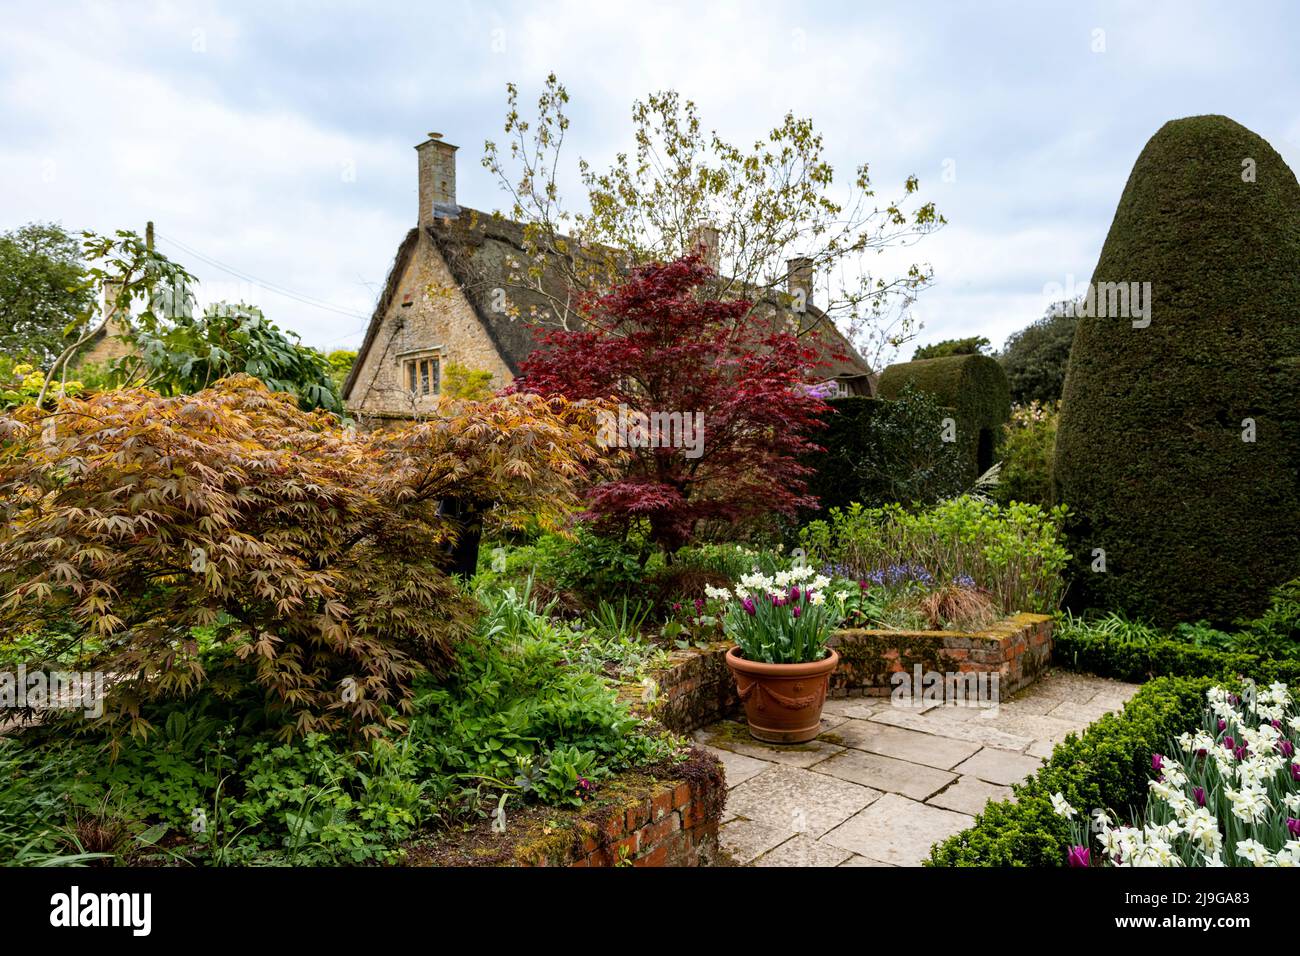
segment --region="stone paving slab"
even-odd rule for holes
[[[823,740],[816,739],[802,744],[769,744],[750,737],[744,722],[724,721],[707,728],[703,728],[695,733],[696,740],[708,746],[761,760],[793,767],[805,768],[821,761],[834,754],[842,751],[845,747]]]
[[[719,845],[735,862],[743,865],[751,862],[795,835],[793,830],[770,826],[750,820],[736,819],[721,826],[719,833]]]
[[[1003,749],[1022,751],[1032,743],[1034,738],[1012,734],[1000,729],[994,724],[997,714],[990,710],[979,712],[989,716],[975,716],[975,709],[963,708],[952,708],[921,714],[905,709],[883,712],[874,716],[872,721],[899,727]]]
[[[992,784],[972,776],[961,776],[955,783],[926,801],[929,805],[971,815],[978,815],[987,803],[1013,799],[1013,793],[1010,787]]]
[[[950,769],[979,750],[980,744],[891,726],[875,721],[862,721],[850,719],[835,729],[837,740],[846,746],[945,770]]]
[[[934,706],[923,709],[892,707],[888,698],[852,698],[827,701],[822,737],[803,745],[769,745],[749,738],[743,721],[725,721],[695,733],[724,763],[730,790],[719,838],[723,847],[741,865],[784,866],[915,866],[927,857],[932,845],[967,827],[989,801],[1013,798],[1009,785],[1036,771],[1056,742],[1127,701],[1138,686],[1054,671],[1013,699],[991,709]]]
[[[704,749],[718,757],[724,768],[726,781],[729,788],[738,785],[771,767],[770,762],[723,749],[705,745]]]
[[[818,837],[879,798],[880,791],[807,770],[777,765],[730,790],[726,808],[736,816],[788,831],[805,833]]]
[[[878,790],[897,793],[919,800],[924,800],[943,789],[958,778],[955,774],[881,755],[850,750],[832,757],[816,766],[815,772],[823,773]]]
[[[762,856],[753,865],[759,867],[834,867],[844,863],[852,857],[852,853],[800,834],[793,837]]]
[[[972,816],[924,804],[896,794],[885,794],[878,800],[825,835],[823,842],[880,861],[902,866],[919,866],[928,855],[933,845],[969,827],[973,822]]]
[[[1008,786],[1020,782],[1040,769],[1042,762],[1040,758],[1009,751],[985,748],[957,766],[954,771],[963,775],[970,775],[987,782],[1003,786]]]

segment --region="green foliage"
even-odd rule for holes
[[[1006,377],[995,360],[987,356],[975,354],[925,359],[890,366],[881,374],[877,387],[878,396],[888,399],[898,399],[909,383],[933,397],[937,403],[951,410],[956,426],[955,442],[963,462],[965,486],[969,486],[995,463],[1004,425],[1010,417],[1010,393]]]
[[[1000,449],[1001,465],[998,475],[998,483],[994,488],[994,498],[1004,504],[1014,501],[1021,501],[1046,507],[1052,504],[1052,470],[1058,414],[1056,406],[1041,406],[1034,402],[1028,405],[1013,407],[1011,421],[1005,426],[1005,438]]]
[[[1049,510],[1019,501],[1004,507],[972,496],[961,496],[914,514],[897,505],[868,509],[856,504],[831,511],[828,520],[810,522],[799,537],[811,560],[837,568],[837,572],[885,585],[905,579],[931,584],[956,584],[987,589],[996,607],[1003,612],[1029,611],[1050,613],[1056,609],[1062,589],[1061,572],[1070,558],[1062,543],[1062,525],[1067,514],[1063,505]]]
[[[808,489],[818,498],[822,511],[856,502],[872,507],[896,502],[928,504],[960,492],[965,487],[966,465],[957,443],[943,441],[943,419],[951,413],[932,396],[908,382],[894,401],[857,397],[830,400],[834,413],[826,416],[827,426],[811,439],[826,451],[808,456],[807,464],[816,470]]]
[[[1162,624],[1205,619],[1219,627],[1263,608],[1270,588],[1300,571],[1300,293],[1300,276],[1291,265],[1300,260],[1300,185],[1280,155],[1263,139],[1224,116],[1197,116],[1168,122],[1151,138],[1134,165],[1092,278],[1094,283],[1151,282],[1150,325],[1136,328],[1128,318],[1081,317],[1063,393],[1055,462],[1057,494],[1077,514],[1070,530],[1079,564],[1080,605],[1126,612]],[[1106,573],[1092,573],[1088,563],[1096,547],[1105,550]],[[1254,175],[1244,177],[1243,162],[1248,158]]]
[[[1119,714],[1108,714],[1090,726],[1081,736],[1072,734],[1059,744],[1047,764],[1028,782],[1013,787],[1016,802],[1004,801],[988,804],[971,827],[935,846],[927,866],[1064,866],[1073,840],[1069,822],[1055,812],[1050,797],[1059,793],[1076,809],[1107,808],[1126,813],[1145,803],[1152,753],[1161,752],[1170,739],[1199,725],[1207,691],[1216,681],[1203,678],[1160,677],[1144,685]]]
[[[75,849],[73,823],[80,815],[111,803],[130,834],[161,827],[167,834],[168,855],[198,863],[334,865],[396,860],[401,842],[434,823],[450,824],[481,811],[485,794],[503,794],[509,803],[581,804],[598,782],[620,769],[667,759],[678,751],[673,740],[648,736],[595,666],[575,654],[578,634],[542,614],[524,598],[509,592],[484,598],[487,612],[444,681],[418,680],[408,732],[386,731],[363,743],[335,734],[311,733],[284,743],[268,735],[258,695],[247,686],[214,681],[187,699],[146,702],[142,714],[156,730],[147,738],[131,737],[115,743],[94,726],[57,720],[0,740],[0,860],[38,862],[65,857]],[[208,670],[219,671],[220,647],[206,651]]]
[[[352,369],[357,357],[356,350],[337,349],[324,354],[329,367],[329,373],[336,392],[341,395],[346,380]]]
[[[570,536],[554,534],[541,535],[532,544],[504,551],[503,573],[509,578],[519,581],[530,578],[538,585],[555,594],[572,595],[582,604],[593,608],[603,598],[619,598],[633,594],[639,589],[645,573],[643,565],[644,547],[638,542],[600,535],[585,525],[577,525]],[[502,553],[484,549],[481,560],[490,563]]]
[[[485,370],[473,369],[456,362],[448,362],[443,372],[441,394],[458,399],[483,400],[489,397],[492,393],[491,385],[492,373]]]
[[[1027,327],[1011,335],[997,358],[1007,376],[1012,400],[1017,405],[1026,405],[1035,402],[1045,405],[1056,404],[1061,396],[1078,319],[1068,302],[1051,306],[1044,316]]]
[[[78,240],[56,223],[32,223],[0,235],[0,353],[19,363],[28,363],[44,368],[69,344],[67,326],[90,306],[93,293],[87,282]]]
[[[973,336],[965,338],[946,340],[929,345],[917,347],[913,355],[913,360],[947,357],[957,355],[987,354],[991,344],[989,338],[982,336]]]
[[[178,313],[168,321],[140,324],[131,337],[136,352],[117,361],[114,374],[120,383],[142,381],[166,395],[195,393],[232,374],[245,373],[264,382],[271,390],[294,394],[304,411],[319,408],[340,414],[343,408],[332,362],[318,351],[305,346],[267,320],[258,307],[241,304],[218,303],[208,307],[200,318]]]

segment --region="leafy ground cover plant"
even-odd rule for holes
[[[451,672],[439,680],[428,674],[416,678],[409,726],[361,742],[341,733],[312,733],[283,742],[274,738],[261,718],[259,694],[249,685],[206,685],[186,699],[150,700],[141,709],[155,730],[145,739],[129,736],[115,743],[101,728],[53,723],[26,729],[0,743],[0,860],[20,862],[85,862],[85,834],[93,829],[120,834],[110,858],[124,862],[331,865],[394,861],[404,840],[429,827],[454,826],[528,802],[570,806],[590,798],[610,773],[675,757],[677,742],[645,732],[604,675],[604,663],[575,654],[575,634],[516,593],[483,596],[485,613],[473,637],[466,639]],[[205,654],[228,655],[231,650],[218,644]]]
[[[1239,694],[1217,686],[1209,689],[1201,726],[1182,733],[1150,757],[1149,795],[1145,810],[1132,825],[1116,825],[1115,813],[1101,806],[1091,812],[1091,826],[1061,793],[1053,796],[1054,811],[1069,822],[1075,841],[1066,858],[1071,866],[1209,866],[1300,867],[1300,762],[1295,757],[1300,725],[1288,687],[1279,681],[1261,689],[1248,682]]]
[[[1070,557],[1062,543],[1061,528],[1067,512],[1063,506],[1047,509],[1017,501],[1005,507],[967,494],[915,513],[897,505],[867,509],[855,504],[845,509],[832,509],[828,520],[811,522],[801,531],[800,542],[814,563],[829,565],[876,584],[896,584],[909,580],[925,586],[955,584],[985,590],[999,612],[1032,611],[1050,613],[1057,609],[1062,591],[1061,573]]]

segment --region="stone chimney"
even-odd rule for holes
[[[436,219],[457,217],[459,210],[456,200],[455,179],[455,154],[458,148],[444,141],[441,133],[430,132],[426,141],[415,147],[418,158],[418,191],[419,208],[418,225],[422,227],[432,224]]]
[[[805,305],[812,305],[814,274],[814,264],[811,258],[801,256],[787,260],[787,292]]]
[[[705,224],[696,228],[691,234],[688,251],[700,253],[704,264],[716,273],[720,270],[720,230],[712,224]]]

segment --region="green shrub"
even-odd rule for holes
[[[1019,501],[1046,506],[1052,505],[1052,484],[1051,477],[1058,412],[1054,406],[1042,406],[1035,402],[1013,408],[1011,420],[1005,427],[1005,438],[1001,448],[1001,467],[993,496],[1003,504]]]
[[[934,847],[928,866],[1063,866],[1073,841],[1069,822],[1054,811],[1050,797],[1058,793],[1085,813],[1096,807],[1125,812],[1145,804],[1152,753],[1160,752],[1170,739],[1199,725],[1205,702],[1205,692],[1216,683],[1215,679],[1163,677],[1144,685],[1119,714],[1108,714],[1089,727],[1081,736],[1072,734],[1056,747],[1051,758],[1031,780],[1013,787],[1016,802],[1003,801],[987,805],[971,827]]]
[[[1130,318],[1080,318],[1062,398],[1054,477],[1059,497],[1078,515],[1070,529],[1081,582],[1080,605],[1121,610],[1161,624],[1205,619],[1218,626],[1261,610],[1270,587],[1300,572],[1300,275],[1300,185],[1280,155],[1265,140],[1224,116],[1198,116],[1167,122],[1149,141],[1133,167],[1096,267],[1093,283],[1150,283],[1150,325],[1135,328]],[[1105,550],[1106,573],[1091,573],[1089,566],[1095,548]]]
[[[895,400],[852,397],[830,400],[834,413],[826,416],[827,426],[812,439],[826,451],[808,456],[807,464],[816,470],[809,482],[809,491],[819,499],[821,512],[858,502],[871,507],[896,502],[928,504],[961,491],[965,486],[966,468],[957,443],[943,441],[943,419],[952,413],[930,395],[910,383],[904,386]]]
[[[870,510],[855,504],[846,509],[833,509],[828,520],[810,522],[801,533],[801,542],[811,560],[832,567],[836,574],[885,584],[904,573],[925,583],[971,585],[987,590],[1000,611],[1054,612],[1062,590],[1061,571],[1070,557],[1061,544],[1061,526],[1066,514],[1063,507],[1047,510],[1035,505],[1016,502],[1004,507],[972,496],[961,496],[915,514],[895,505]]]
[[[889,366],[880,376],[876,392],[881,398],[898,399],[909,383],[933,397],[937,403],[951,409],[956,423],[956,444],[963,462],[963,481],[968,487],[995,463],[1004,425],[1010,417],[1010,392],[1006,376],[997,361],[985,355],[972,354],[920,360]]]
[[[548,618],[512,592],[485,599],[488,609],[475,636],[460,646],[455,667],[441,683],[427,674],[416,682],[408,732],[387,731],[361,745],[339,734],[310,733],[287,742],[272,737],[256,691],[245,684],[224,684],[219,665],[209,666],[215,680],[187,699],[147,702],[141,709],[155,730],[146,737],[129,736],[115,741],[80,720],[56,719],[0,741],[0,860],[38,862],[75,851],[75,821],[81,814],[111,812],[133,836],[158,828],[166,832],[168,851],[132,846],[132,852],[217,864],[335,865],[394,860],[403,840],[438,821],[451,822],[498,800],[580,804],[599,781],[626,767],[659,762],[675,752],[671,739],[647,735],[594,663],[582,654],[581,634]]]
[[[1056,404],[1060,399],[1078,319],[1072,310],[1066,308],[1071,302],[1054,303],[1042,318],[1010,336],[997,358],[1007,376],[1013,403]]]
[[[641,542],[600,535],[585,525],[578,525],[570,537],[544,533],[531,544],[515,548],[481,549],[479,566],[489,573],[502,573],[509,579],[520,581],[531,577],[537,586],[550,593],[570,596],[583,606],[593,609],[601,598],[617,598],[634,595],[645,575]]]

